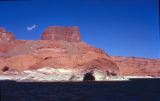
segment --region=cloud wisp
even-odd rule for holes
[[[27,30],[30,31],[31,31],[36,28],[36,25],[34,24],[31,26],[27,27]]]

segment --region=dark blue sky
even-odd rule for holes
[[[149,58],[160,58],[160,45],[158,9],[158,0],[27,0],[19,1],[12,2],[6,1],[0,1],[0,26],[4,27],[8,30],[14,33],[17,39],[24,39],[31,40],[40,38],[42,32],[49,26],[79,26],[81,30],[81,34],[84,41],[96,47],[104,49],[107,53],[111,55],[126,56],[131,56]],[[26,28],[32,26],[35,25],[37,26],[30,31]]]

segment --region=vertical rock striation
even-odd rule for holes
[[[81,41],[81,39],[79,29],[78,27],[61,27],[55,26],[57,27],[53,26],[50,26],[52,27],[48,27],[44,32],[42,35],[41,39],[44,40],[62,40],[72,42],[77,42]]]

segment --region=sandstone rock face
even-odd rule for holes
[[[14,33],[8,32],[4,29],[6,28],[0,28],[0,41],[14,41],[15,40],[15,36],[12,34]]]
[[[79,28],[75,27],[55,27],[51,26],[45,31],[42,36],[42,40],[33,41],[29,40],[15,40],[15,36],[11,34],[12,33],[3,35],[2,33],[9,33],[2,29],[0,30],[1,34],[0,35],[0,74],[12,74],[12,78],[20,80],[24,79],[43,80],[83,80],[85,74],[92,72],[96,80],[106,80],[110,76],[133,75],[141,75],[160,76],[160,60],[144,59],[135,58],[119,57],[110,56],[102,50],[94,47],[85,43],[85,42],[81,41],[80,35]],[[5,78],[11,78],[3,75],[2,79]],[[2,71],[7,67],[7,71]],[[1,75],[0,78],[1,80]]]
[[[102,71],[101,74],[103,74],[103,77],[104,80],[108,74],[106,73],[119,75],[119,69],[116,64],[111,61],[108,54],[107,54],[102,50],[89,45],[82,41],[81,42],[79,28],[75,27],[50,27],[43,33],[42,38],[44,40],[31,41],[21,40],[17,40],[16,39],[14,43],[10,43],[3,45],[0,49],[0,62],[3,62],[0,66],[1,74],[12,73],[10,74],[18,73],[26,75],[27,74],[23,71],[30,71],[28,79],[29,78],[33,76],[38,75],[41,77],[46,75],[45,71],[43,72],[38,70],[44,68],[43,70],[47,70],[45,68],[47,68],[52,71],[53,69],[56,70],[61,70],[65,69],[66,71],[70,70],[74,70],[72,71],[62,75],[62,73],[58,74],[56,74],[60,72],[53,72],[52,76],[53,75],[57,75],[58,78],[59,76],[59,80],[62,80],[61,76],[62,77],[66,80],[64,76],[68,75],[67,79],[70,79],[69,78],[73,80],[83,78],[84,74],[92,71],[98,79],[102,77],[96,76],[99,75],[96,71]],[[9,67],[9,70],[5,72],[1,71],[3,70],[5,66]],[[56,77],[51,79],[56,80]]]
[[[112,58],[111,60],[115,63],[116,63],[120,70],[120,71],[123,75],[136,76],[160,76],[160,59],[146,59],[142,58],[128,57],[113,56],[110,58]]]
[[[6,31],[5,28],[0,28],[0,57],[6,54],[5,53],[5,52],[11,49],[12,49],[13,46],[15,41],[16,40],[14,35],[13,34],[13,33]]]
[[[66,41],[75,42],[81,41],[81,39],[79,29],[78,27],[60,27],[50,26],[52,27],[48,27],[42,35],[41,39],[44,40],[62,40]]]
[[[8,66],[13,69],[19,71],[30,70],[34,70],[39,69],[45,67],[57,68],[61,68],[68,69],[68,68],[73,69],[78,69],[78,70],[82,69],[84,72],[93,70],[97,69],[104,70],[110,72],[114,72],[118,74],[119,74],[119,70],[116,64],[109,60],[109,56],[103,51],[94,47],[90,46],[83,42],[77,42],[57,41],[53,41],[43,40],[41,41],[26,41],[20,42],[22,41],[16,41],[15,43],[16,45],[2,54],[1,58],[4,62],[1,68],[1,70],[4,66]]]

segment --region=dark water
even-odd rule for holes
[[[64,83],[58,82],[54,83],[44,82],[19,82],[19,83],[11,81],[0,81],[0,93],[1,101],[160,101],[160,79],[135,79],[131,81],[111,82],[68,82]]]

